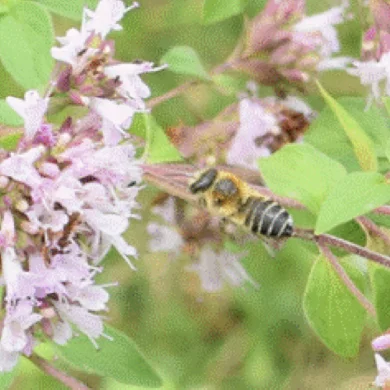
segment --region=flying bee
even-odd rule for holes
[[[274,239],[276,238],[289,237],[293,234],[293,222],[292,218],[288,212],[276,202],[265,198],[250,187],[247,183],[231,173],[226,171],[221,171],[214,168],[210,168],[197,174],[194,179],[190,184],[189,189],[191,193],[198,195],[200,204],[205,207],[212,213],[230,221],[237,225],[243,226],[257,236],[263,236]]]

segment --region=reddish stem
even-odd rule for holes
[[[352,280],[349,276],[345,271],[338,261],[337,257],[332,253],[328,247],[320,242],[318,242],[318,246],[321,251],[341,280],[349,290],[353,294],[364,309],[370,314],[375,317],[376,313],[374,306],[372,304],[356,286]]]
[[[29,358],[34,364],[44,372],[49,375],[56,379],[72,390],[89,390],[90,388],[85,385],[81,382],[68,374],[58,369],[53,366],[47,361],[36,354],[34,352]]]
[[[372,234],[377,236],[378,237],[385,243],[390,247],[390,237],[377,226],[373,221],[366,217],[362,216],[356,218],[357,221]]]

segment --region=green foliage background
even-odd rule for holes
[[[373,356],[368,343],[378,330],[375,325],[365,327],[358,357],[348,358],[337,356],[318,339],[307,323],[302,305],[304,291],[313,261],[313,247],[290,240],[274,260],[269,260],[261,244],[252,244],[248,247],[249,253],[244,262],[246,269],[260,285],[258,289],[248,286],[236,289],[228,288],[218,293],[208,294],[202,291],[197,276],[184,270],[186,265],[180,258],[173,262],[167,255],[149,253],[145,233],[147,223],[158,219],[150,214],[151,200],[157,191],[147,187],[140,196],[142,220],[132,222],[126,238],[137,246],[140,255],[136,262],[137,272],[132,272],[117,253],[111,252],[105,261],[105,272],[99,276],[101,283],[117,281],[121,284],[112,288],[108,323],[131,337],[164,381],[163,389],[367,389],[375,374]],[[207,71],[223,62],[233,49],[243,29],[244,17],[232,11],[233,16],[218,23],[209,15],[203,15],[203,0],[140,0],[141,8],[126,15],[123,21],[123,31],[112,33],[110,37],[115,40],[117,59],[130,62],[138,58],[158,62],[173,46],[189,46],[196,50]],[[183,123],[193,124],[212,117],[228,104],[236,100],[234,95],[221,95],[210,85],[205,85],[159,106],[152,113],[163,128]],[[345,133],[340,131],[340,139],[330,143],[322,142],[317,130],[321,125],[321,120],[334,121],[330,127],[334,129],[336,119],[328,115],[316,122],[307,136],[307,141],[325,154],[332,157],[347,168],[348,173],[358,170],[359,162],[354,155],[343,149]],[[56,36],[63,36],[66,30],[72,26],[78,27],[77,17],[84,2],[77,0],[56,2],[47,0],[33,2],[58,11],[62,16],[52,13]],[[332,72],[323,76],[321,83],[333,97],[365,96],[365,92],[356,79],[343,72]],[[61,385],[40,373],[29,361],[23,360],[11,389],[62,389]],[[350,21],[339,27],[340,39],[343,45],[343,55],[359,56],[361,32],[361,25],[356,21]],[[144,76],[156,97],[185,81],[187,77],[164,71]],[[137,388],[120,384],[114,380],[80,372],[60,361],[57,366],[71,371],[92,388],[116,390]],[[0,98],[23,95],[24,89],[12,79],[4,66],[0,64]],[[250,0],[246,2],[234,1],[234,11],[245,5],[248,16],[254,16],[264,6],[265,0]],[[309,87],[308,101],[316,110],[321,110],[324,104],[318,88],[314,85]],[[333,2],[307,0],[308,14],[326,10]],[[328,271],[319,265],[311,276],[311,282]],[[44,345],[39,352],[47,358],[57,353]],[[312,226],[312,216],[302,217],[298,224]],[[359,113],[363,99],[348,104]],[[313,303],[304,302],[307,316],[314,310]],[[17,80],[28,89],[30,81],[36,86],[38,80]],[[343,168],[335,165],[336,174],[345,175]],[[6,388],[7,376],[3,375],[0,382]],[[261,87],[260,92],[265,95],[273,91]],[[313,204],[312,213],[318,213],[318,205]],[[44,63],[37,68],[45,70],[48,64]],[[2,112],[2,104],[0,100],[0,120]],[[0,56],[4,44],[0,44]]]

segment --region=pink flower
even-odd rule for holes
[[[18,352],[23,350],[26,346],[28,341],[27,332],[31,326],[39,321],[43,317],[37,313],[33,313],[33,306],[31,302],[21,301],[14,305],[7,307],[7,314],[5,318],[0,342],[3,349],[8,352]]]
[[[246,98],[240,101],[240,126],[233,140],[227,155],[227,161],[229,164],[246,166],[247,168],[257,169],[257,159],[261,157],[266,157],[272,152],[264,145],[256,146],[256,139],[263,137],[268,133],[278,134],[279,130],[276,117],[271,114],[266,112],[259,102],[249,98]]]
[[[25,135],[27,140],[32,140],[36,133],[39,129],[42,124],[44,116],[46,112],[48,104],[48,98],[41,99],[37,91],[32,90],[25,93],[24,100],[19,98],[11,97],[6,98],[7,103],[23,118],[24,122],[25,131]]]
[[[125,7],[122,0],[100,0],[95,11],[92,11],[87,8],[84,9],[84,16],[83,27],[86,31],[90,31],[100,35],[104,38],[112,30],[117,31],[122,29],[121,25],[118,23],[129,10],[136,8],[140,5],[135,1],[131,7]]]
[[[375,360],[378,372],[378,374],[375,380],[374,385],[385,389],[386,388],[390,385],[390,364],[385,361],[380,354],[375,354]]]
[[[25,184],[31,188],[39,186],[43,180],[36,169],[33,165],[42,155],[45,149],[41,146],[38,146],[27,151],[23,153],[15,153],[10,155],[7,159],[3,160],[0,164],[0,174],[4,176],[8,177],[18,182]]]
[[[390,348],[390,334],[385,334],[375,338],[372,342],[372,347],[375,351],[379,351],[383,350],[388,349]]]
[[[126,8],[122,0],[100,0],[95,11],[84,8],[84,15],[81,30],[71,29],[67,32],[66,36],[57,38],[62,47],[52,47],[52,57],[68,65],[59,72],[56,88],[62,93],[67,93],[69,98],[76,104],[88,106],[101,120],[99,127],[103,135],[105,145],[112,146],[117,145],[123,138],[127,138],[126,130],[130,127],[135,112],[147,112],[144,100],[150,96],[150,88],[140,79],[140,74],[158,71],[167,66],[154,67],[152,62],[120,63],[113,58],[114,50],[113,42],[105,40],[107,34],[112,30],[120,30],[121,26],[118,23],[127,12],[139,6],[137,2]]]
[[[351,75],[359,77],[362,85],[368,86],[372,89],[369,97],[369,101],[373,100],[379,100],[384,95],[390,95],[390,52],[383,54],[379,61],[373,60],[363,62],[357,61],[353,62],[354,67],[347,70]]]
[[[319,71],[331,69],[345,69],[346,65],[350,63],[352,59],[347,57],[331,57],[340,50],[340,46],[335,25],[342,23],[346,17],[346,11],[349,5],[345,0],[341,6],[332,8],[325,12],[310,16],[304,16],[304,2],[300,0],[287,1],[269,0],[262,13],[255,17],[249,26],[245,48],[239,59],[233,62],[233,68],[249,73],[253,79],[263,84],[287,88],[288,84],[299,85],[310,80],[311,76]]]
[[[150,97],[151,92],[149,88],[142,80],[139,76],[140,74],[159,71],[166,68],[166,65],[154,68],[154,64],[150,62],[141,62],[139,63],[131,63],[119,64],[108,66],[104,69],[104,72],[108,77],[113,78],[119,77],[122,83],[118,88],[118,92],[123,96],[133,100],[139,107],[139,109],[145,109],[144,102],[141,100]]]
[[[56,342],[64,345],[73,335],[71,324],[87,335],[95,345],[98,337],[103,334],[103,319],[99,312],[106,311],[109,295],[104,286],[95,285],[95,275],[103,269],[96,266],[111,247],[115,247],[132,268],[130,257],[136,257],[136,250],[123,239],[122,235],[129,225],[129,218],[138,217],[132,210],[137,207],[136,199],[142,174],[135,156],[135,148],[126,142],[112,147],[105,146],[96,126],[74,125],[70,122],[57,131],[58,135],[51,139],[52,147],[36,146],[25,138],[21,140],[18,153],[5,153],[0,164],[0,173],[5,179],[3,193],[13,192],[4,202],[10,209],[0,211],[3,215],[0,234],[0,247],[2,262],[2,283],[6,288],[6,311],[0,344],[0,371],[10,370],[17,363],[18,355],[31,353],[35,342],[35,330],[40,329]],[[16,221],[10,210],[19,209]]]

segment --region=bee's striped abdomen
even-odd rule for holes
[[[293,227],[293,222],[289,213],[276,202],[269,200],[265,201],[251,196],[242,207],[241,211],[246,214],[245,225],[255,234],[261,234],[270,237],[280,237],[285,236],[287,237],[292,235]]]

